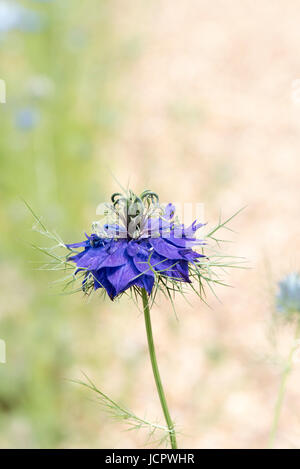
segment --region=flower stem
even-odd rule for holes
[[[161,405],[164,415],[169,431],[170,442],[172,449],[177,449],[176,434],[175,435],[174,425],[171,419],[167,404],[165,395],[161,380],[157,362],[154,343],[151,323],[149,302],[146,290],[143,287],[142,291],[142,295],[144,314],[147,336],[149,352],[155,381]]]
[[[276,403],[274,411],[273,423],[271,429],[269,437],[268,449],[273,449],[274,442],[277,434],[278,426],[282,408],[284,398],[286,390],[286,386],[288,378],[292,370],[293,360],[295,351],[299,348],[299,344],[296,342],[299,338],[300,332],[300,320],[298,322],[294,339],[293,344],[290,350],[284,370],[281,377],[279,389]]]

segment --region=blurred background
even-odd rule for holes
[[[100,0],[0,0],[0,78],[6,82],[6,103],[0,104],[1,134],[0,144],[1,226],[0,265],[0,339],[6,340],[7,364],[0,364],[0,448],[136,448],[156,446],[144,431],[126,433],[126,425],[111,422],[89,391],[69,380],[82,378],[83,370],[105,393],[142,417],[163,423],[148,357],[143,318],[125,298],[115,303],[95,297],[89,302],[81,293],[65,297],[54,283],[58,274],[36,270],[36,263],[45,261],[43,254],[31,248],[30,243],[43,245],[44,241],[30,230],[34,219],[20,198],[24,198],[50,229],[55,229],[66,242],[78,242],[96,218],[96,206],[120,188],[116,180],[138,192],[151,187],[164,201],[205,203],[205,220],[213,226],[221,213],[227,218],[246,204],[247,208],[230,224],[236,233],[226,233],[226,253],[247,257],[251,269],[230,271],[226,279],[234,288],[217,288],[220,301],[208,294],[209,309],[191,293],[188,306],[180,297],[177,301],[178,322],[170,305],[162,297],[153,311],[154,332],[160,366],[172,415],[180,429],[179,446],[189,448],[263,448],[267,445],[282,364],[292,340],[291,326],[278,326],[273,322],[276,282],[287,273],[299,270],[300,126],[300,72],[299,3],[294,1],[248,0],[130,1]],[[276,446],[284,448],[300,448],[300,369],[298,364],[289,381]]]

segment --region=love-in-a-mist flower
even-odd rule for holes
[[[295,354],[299,351],[300,327],[300,273],[292,272],[284,277],[278,284],[278,289],[276,295],[276,309],[282,319],[293,324],[295,328],[294,336],[289,353],[282,371],[278,393],[276,403],[274,409],[273,423],[272,424],[269,437],[269,449],[273,448],[277,434],[279,422],[285,396],[288,378],[292,370],[295,358]]]
[[[68,260],[77,264],[77,272],[84,272],[83,288],[87,289],[92,287],[96,290],[103,287],[112,300],[131,287],[144,288],[150,296],[155,284],[161,281],[186,282],[190,283],[189,266],[201,266],[201,258],[206,257],[192,249],[205,243],[195,237],[196,231],[204,224],[195,222],[187,228],[175,219],[175,207],[170,203],[163,209],[159,204],[158,196],[150,191],[146,191],[139,197],[130,191],[126,197],[119,193],[112,196],[112,204],[107,206],[109,219],[116,222],[106,224],[94,223],[92,235],[86,235],[86,240],[78,243],[65,245],[70,249],[83,248],[79,253],[69,256]]]
[[[298,273],[294,272],[289,274],[281,280],[278,284],[278,291],[276,297],[276,307],[278,312],[286,314],[300,313],[300,274]]]
[[[177,448],[177,443],[174,423],[170,415],[158,367],[153,338],[150,314],[150,310],[158,292],[162,292],[172,303],[175,293],[185,293],[185,287],[189,287],[204,301],[206,284],[212,290],[214,285],[224,285],[217,271],[224,272],[225,267],[236,267],[237,263],[228,255],[224,256],[212,250],[208,257],[207,243],[211,241],[219,243],[216,234],[219,229],[224,228],[233,217],[221,222],[205,235],[205,240],[197,237],[197,231],[204,225],[196,220],[189,226],[182,225],[175,214],[175,208],[171,203],[163,207],[159,202],[158,195],[148,190],[138,196],[131,191],[112,194],[111,203],[105,205],[104,215],[105,221],[95,222],[92,227],[92,232],[86,235],[86,240],[67,245],[54,233],[49,232],[39,218],[35,216],[39,232],[55,242],[58,249],[63,248],[64,255],[56,254],[53,248],[43,250],[52,259],[47,267],[52,270],[69,270],[71,274],[66,277],[66,288],[79,280],[82,290],[86,293],[99,290],[108,296],[113,300],[125,293],[133,293],[135,301],[141,297],[149,351],[155,382],[167,426],[150,423],[117,404],[96,387],[90,380],[83,384],[96,392],[101,401],[114,415],[139,428],[146,427],[152,432],[156,429],[163,430],[173,449]],[[66,247],[68,251],[67,257],[65,253]]]

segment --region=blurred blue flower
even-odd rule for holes
[[[19,110],[16,114],[15,123],[17,128],[24,131],[29,131],[36,127],[39,121],[39,115],[37,111],[35,109],[31,108],[24,108]]]
[[[26,31],[38,31],[41,27],[41,18],[39,14],[20,5],[12,0],[8,1],[2,0],[0,2],[0,33],[5,33],[13,30]]]
[[[276,297],[276,303],[277,311],[283,313],[287,314],[296,312],[300,312],[300,273],[289,273],[278,285],[278,291]]]

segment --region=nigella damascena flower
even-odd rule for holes
[[[189,269],[190,265],[197,266],[205,256],[197,252],[193,248],[204,243],[195,237],[196,232],[203,224],[194,222],[190,227],[186,227],[178,222],[175,218],[175,207],[169,203],[164,210],[159,203],[158,196],[150,191],[144,191],[139,198],[131,191],[125,196],[119,193],[112,195],[112,204],[107,206],[107,214],[113,222],[104,224],[94,223],[92,235],[86,235],[86,240],[78,243],[66,245],[68,249],[75,250],[80,247],[84,249],[69,256],[68,261],[74,262],[77,267],[76,273],[84,273],[83,290],[104,288],[112,300],[131,287],[144,288],[150,296],[155,284],[166,281],[190,283]]]
[[[300,312],[300,277],[299,273],[289,273],[278,285],[278,292],[276,296],[276,307],[279,312],[288,314],[291,313]]]
[[[237,267],[240,262],[233,262],[232,256],[224,255],[213,250],[209,256],[204,256],[203,249],[204,241],[196,238],[197,230],[204,225],[195,221],[188,228],[180,223],[175,214],[175,209],[172,204],[162,207],[156,194],[150,191],[144,191],[139,197],[131,191],[125,194],[114,193],[109,204],[105,204],[104,214],[107,218],[105,222],[94,222],[91,234],[83,241],[73,244],[65,244],[55,232],[50,232],[27,204],[36,221],[36,230],[57,244],[52,247],[41,249],[52,261],[44,267],[50,270],[70,270],[71,274],[62,280],[66,282],[65,289],[74,284],[77,279],[82,280],[82,289],[86,294],[99,289],[113,300],[128,290],[134,294],[136,300],[141,297],[150,358],[160,402],[167,426],[156,425],[139,418],[133,413],[123,409],[101,391],[89,380],[85,385],[101,396],[102,402],[113,415],[126,420],[138,428],[150,427],[152,435],[157,428],[163,429],[165,433],[163,440],[169,437],[171,448],[177,449],[176,429],[170,415],[158,368],[153,338],[150,310],[156,297],[156,292],[161,291],[173,304],[173,297],[176,292],[184,294],[184,287],[190,287],[204,301],[207,286],[213,291],[213,285],[225,285],[216,271],[220,269],[224,272],[225,267]],[[216,233],[231,221],[238,212],[225,221],[221,221],[205,235],[205,240],[220,244],[221,240]],[[66,257],[65,248],[72,252]],[[205,255],[210,247],[205,246]],[[195,250],[201,246],[201,253]],[[61,256],[61,247],[64,252]]]

